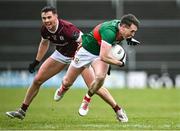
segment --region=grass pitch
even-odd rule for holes
[[[31,105],[28,111],[25,120],[11,119],[5,116],[5,112],[19,108],[26,92],[26,88],[0,88],[0,130],[180,130],[180,89],[157,89],[159,90],[147,89],[138,90],[132,89],[111,89],[110,91],[113,96],[118,103],[124,107],[129,118],[129,123],[121,123],[116,120],[114,110],[102,100],[98,96],[94,96],[92,101],[90,105],[90,110],[87,116],[83,117],[78,115],[78,110],[86,90],[80,89],[70,89],[68,93],[64,97],[60,102],[54,102],[53,99],[55,88],[41,88],[40,92]]]

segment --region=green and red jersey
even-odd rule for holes
[[[95,55],[99,55],[101,43],[101,40],[103,40],[112,45],[114,45],[116,42],[116,36],[119,30],[118,27],[119,23],[120,25],[120,20],[111,20],[113,21],[108,21],[100,24],[95,27],[90,33],[86,34],[85,33],[82,37],[82,45],[86,50]]]

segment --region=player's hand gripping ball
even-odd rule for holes
[[[124,58],[126,54],[125,55],[125,51],[122,46],[115,44],[117,45],[112,46],[111,50],[112,56],[118,60],[120,60],[120,61],[124,59],[122,58]]]
[[[121,46],[117,44],[115,45],[113,45],[111,49],[111,53],[114,58],[118,60],[123,62],[123,65],[121,66],[124,66],[126,61],[126,55],[125,51],[122,46]]]

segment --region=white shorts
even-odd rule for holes
[[[54,52],[50,57],[55,60],[62,63],[66,64],[70,64],[72,59],[72,57],[67,57],[63,55],[59,52],[56,50]]]
[[[100,57],[99,56],[92,54],[82,47],[77,51],[77,52],[75,56],[74,60],[72,60],[71,65],[75,67],[75,68],[88,67],[90,66],[91,62],[92,62],[96,59]]]

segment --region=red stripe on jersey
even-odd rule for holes
[[[101,45],[101,41],[102,39],[100,34],[99,31],[101,24],[97,25],[93,30],[93,35],[94,37],[97,41],[99,45]]]

